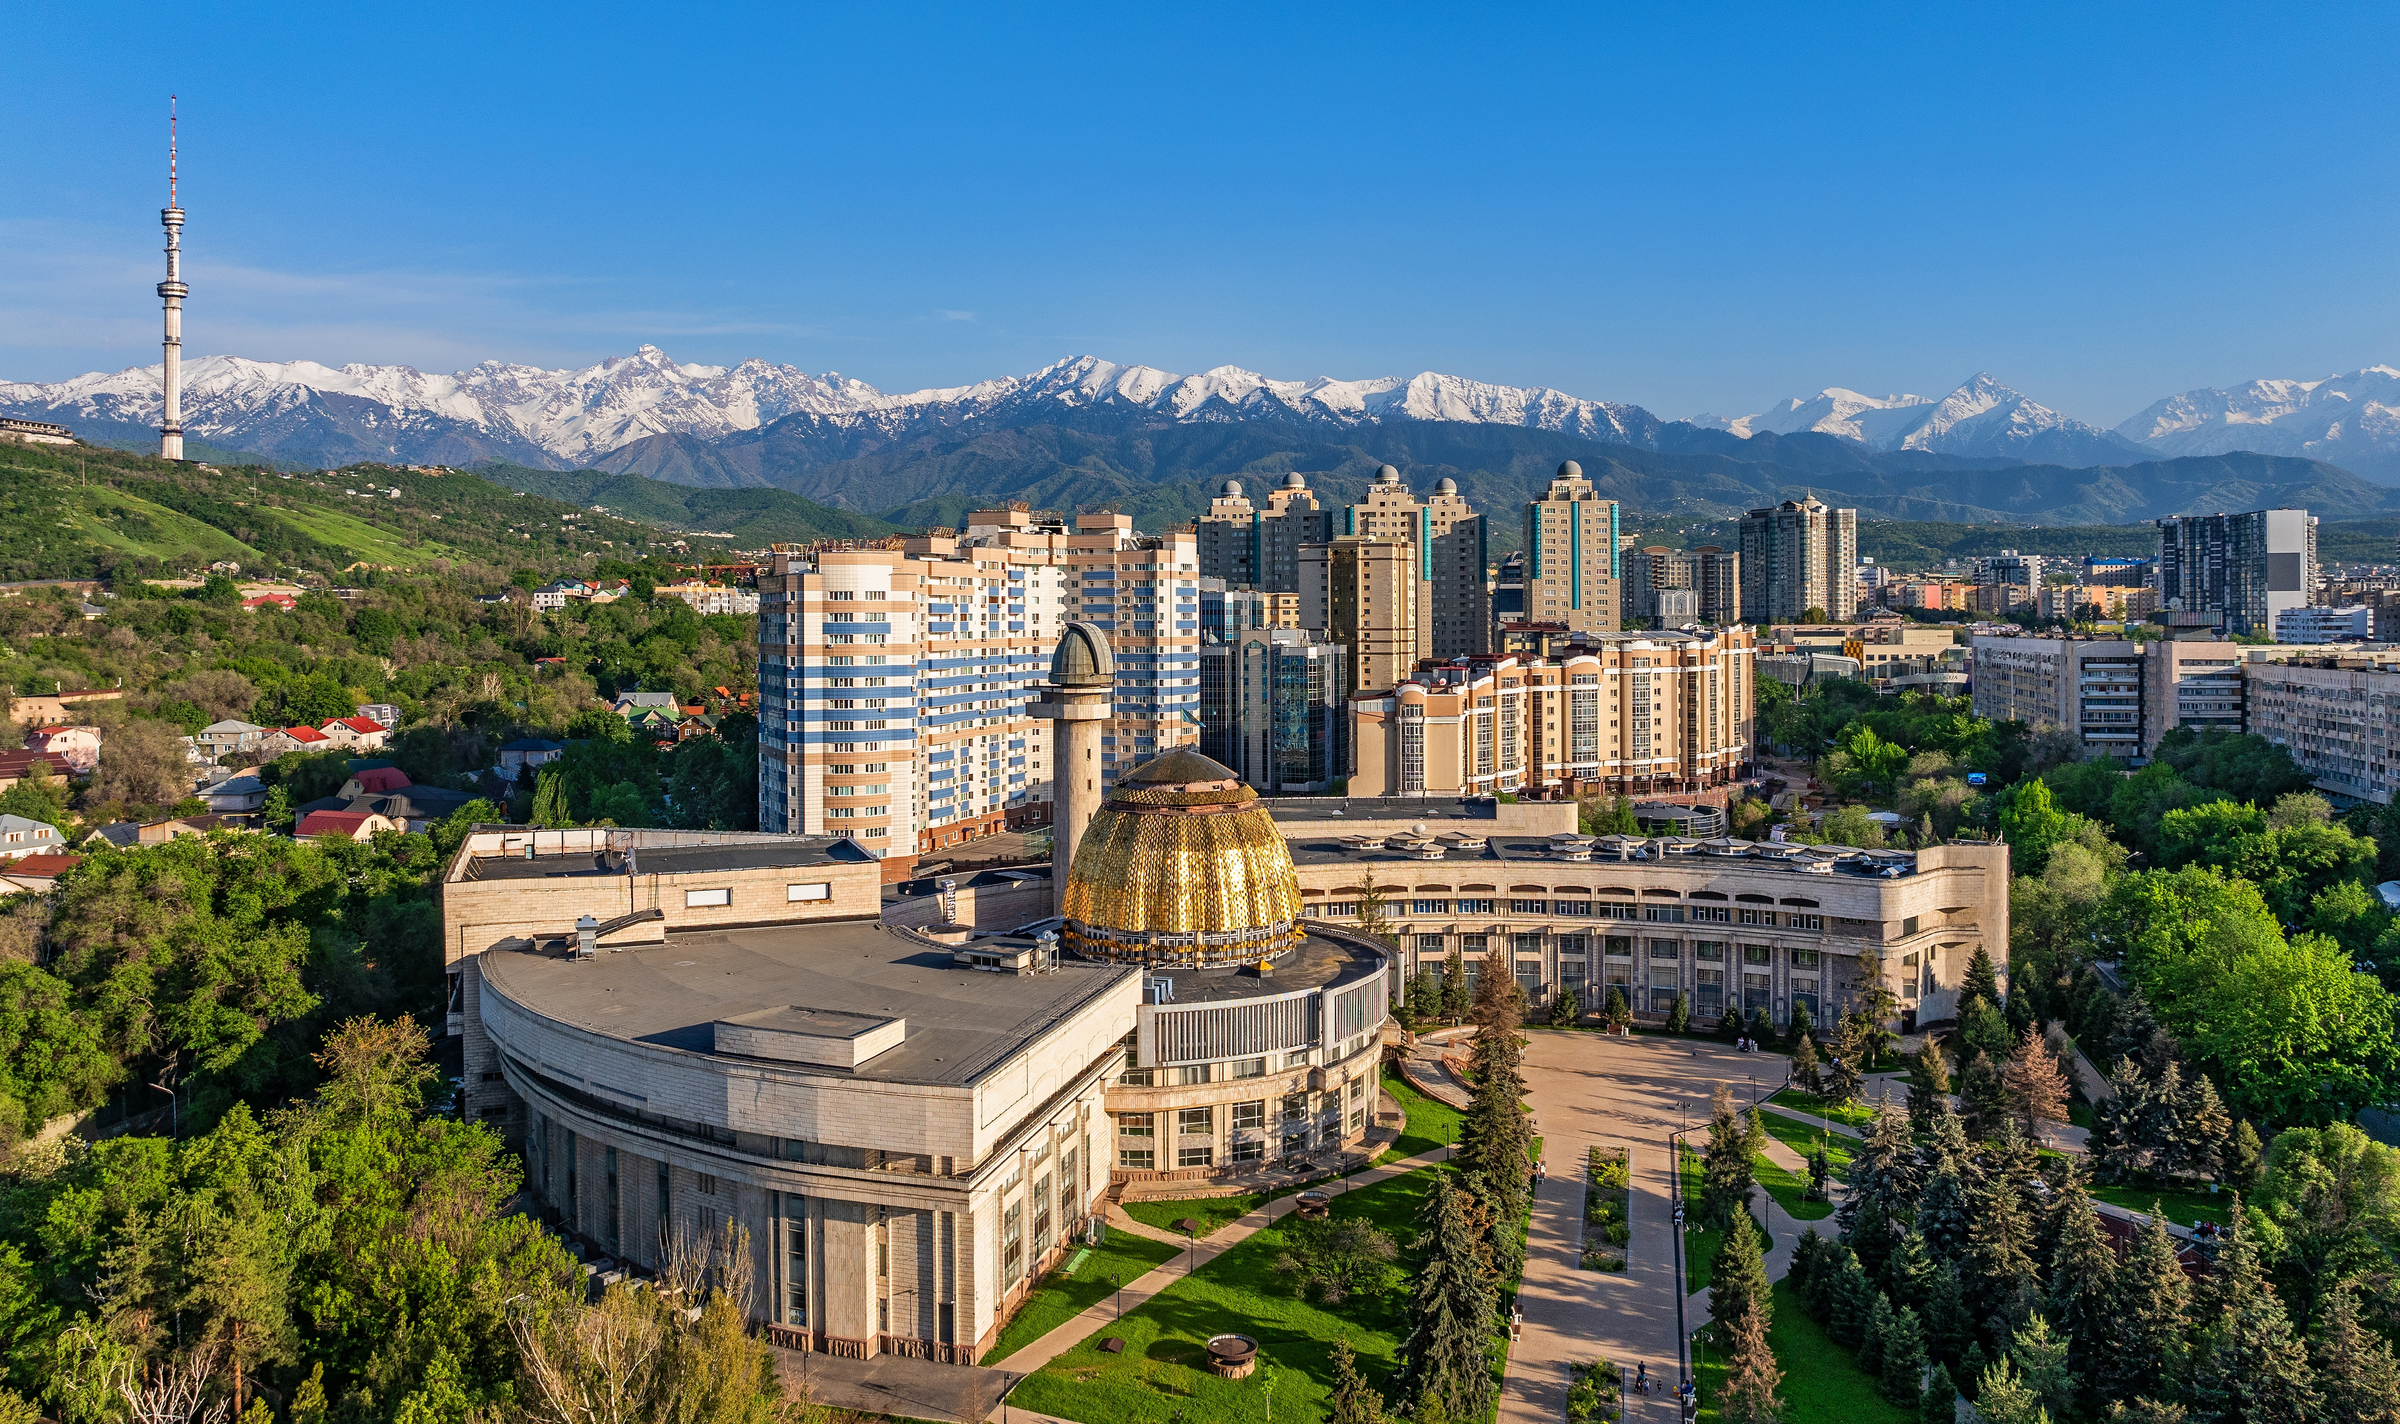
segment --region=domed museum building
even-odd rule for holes
[[[1025,1289],[1083,1237],[1108,1190],[1189,1195],[1304,1159],[1325,1170],[1367,1131],[1396,963],[1380,941],[1308,919],[1288,843],[1255,793],[1221,764],[1180,749],[1097,788],[1064,885],[1023,871],[885,888],[877,859],[844,838],[651,830],[487,828],[474,833],[444,876],[444,932],[470,1112],[522,1146],[530,1192],[553,1225],[611,1263],[651,1270],[675,1243],[737,1232],[752,1259],[763,1323],[779,1344],[858,1358],[889,1353],[965,1363],[982,1357]],[[1062,776],[1085,728],[1089,722],[1059,722]]]

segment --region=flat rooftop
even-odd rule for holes
[[[582,849],[542,852],[530,859],[518,855],[478,855],[460,869],[458,880],[513,880],[603,876],[620,877],[630,874],[703,874],[713,872],[830,865],[854,859],[855,855],[836,853],[845,839],[832,837],[793,837],[767,842],[641,848],[634,851],[630,870],[625,852]]]
[[[1262,976],[1254,967],[1209,969],[1145,970],[1146,978],[1169,978],[1174,984],[1172,1005],[1186,1007],[1198,1003],[1217,1003],[1346,985],[1380,972],[1382,956],[1362,944],[1315,932],[1313,927],[1304,942],[1273,965],[1273,973]]]
[[[1662,852],[1656,839],[1624,860],[1605,849],[1596,849],[1588,860],[1568,860],[1555,853],[1554,843],[1545,838],[1495,835],[1481,848],[1449,847],[1440,860],[1422,860],[1407,852],[1383,847],[1354,847],[1330,832],[1291,838],[1289,844],[1295,865],[1345,864],[1438,866],[1477,863],[1540,867],[1547,873],[1587,874],[1596,869],[1622,870],[1668,868],[1784,873],[1816,880],[1830,874],[1876,879],[1884,868],[1896,868],[1904,875],[1916,873],[1914,852],[1885,850],[1869,851],[1846,847],[1793,847],[1789,858],[1748,851],[1712,852],[1702,849]],[[1831,871],[1807,869],[1808,864],[1830,859]]]
[[[483,974],[494,988],[530,1010],[582,1031],[657,1047],[771,1067],[779,1072],[864,1080],[964,1087],[1140,971],[1064,958],[1058,972],[1021,977],[955,966],[951,947],[930,945],[867,920],[798,926],[679,933],[665,941],[577,961],[556,950],[491,950],[483,955]],[[906,1021],[903,1042],[852,1069],[716,1053],[714,1022],[789,1008]]]
[[[1339,818],[1382,821],[1405,820],[1496,820],[1497,802],[1487,798],[1385,796],[1370,798],[1309,797],[1261,798],[1259,802],[1277,822],[1309,822]]]

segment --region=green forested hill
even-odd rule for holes
[[[635,560],[687,536],[668,534],[652,522],[598,514],[577,504],[520,492],[468,473],[431,474],[379,466],[355,466],[341,471],[282,473],[253,465],[208,469],[105,448],[33,447],[0,443],[0,580],[100,577],[122,568],[138,574],[172,574],[231,559],[250,573],[342,573],[360,566],[411,569],[447,562],[551,567],[585,555]],[[726,541],[693,541],[702,549],[725,549]]]
[[[607,511],[664,528],[728,535],[739,548],[758,548],[774,542],[797,542],[820,538],[864,537],[894,532],[897,527],[880,519],[822,505],[787,491],[769,488],[695,488],[634,475],[587,469],[565,472],[542,470],[502,461],[488,461],[473,467],[476,474],[511,489]]]

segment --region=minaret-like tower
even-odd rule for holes
[[[171,95],[169,168],[170,172],[169,202],[160,215],[166,236],[166,279],[156,286],[164,308],[163,365],[164,410],[159,454],[163,459],[179,461],[184,459],[181,407],[180,357],[182,301],[189,294],[180,272],[180,232],[186,217],[178,202],[177,139],[174,99]]]
[[[1095,622],[1073,622],[1066,626],[1054,652],[1050,682],[1027,708],[1030,717],[1053,722],[1051,753],[1055,809],[1053,820],[1053,912],[1063,917],[1069,874],[1078,845],[1095,812],[1100,808],[1098,748],[1102,724],[1113,715],[1114,657],[1105,633]]]

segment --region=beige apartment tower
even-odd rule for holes
[[[1748,770],[1753,728],[1753,639],[1749,628],[1737,626],[1699,634],[1622,632],[1591,636],[1583,650],[1552,660],[1507,658],[1458,683],[1412,680],[1380,685],[1352,700],[1355,764],[1349,787],[1351,796],[1473,796],[1547,790],[1659,795],[1704,789],[1736,779]]]
[[[1832,621],[1848,621],[1857,615],[1857,511],[1830,508],[1812,497],[1750,511],[1741,523],[1740,557],[1741,601],[1745,615],[1760,623],[1804,621],[1813,608]]]
[[[1348,647],[1348,690],[1392,686],[1433,653],[1432,627],[1425,616],[1419,548],[1414,542],[1356,535],[1301,549],[1301,623]]]
[[[1524,529],[1526,552],[1525,620],[1564,624],[1572,630],[1619,631],[1625,616],[1620,538],[1621,513],[1616,501],[1599,496],[1576,461],[1563,462],[1545,493],[1527,504]]]

